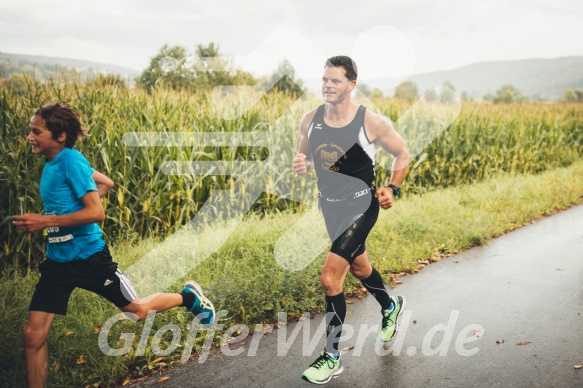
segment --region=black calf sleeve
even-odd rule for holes
[[[334,353],[338,351],[338,345],[343,323],[346,313],[346,303],[344,294],[342,291],[340,294],[333,296],[326,296],[326,315],[327,333],[325,351],[329,353]]]
[[[366,279],[361,281],[370,294],[372,294],[381,306],[382,310],[388,309],[390,305],[390,300],[389,295],[382,281],[382,278],[379,272],[373,267],[371,275]]]

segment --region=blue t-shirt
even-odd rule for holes
[[[75,149],[65,148],[55,156],[52,160],[45,163],[40,184],[40,192],[44,207],[45,215],[56,215],[71,214],[84,208],[81,198],[91,191],[97,191],[96,184],[92,177],[94,171],[85,157]],[[47,227],[48,236],[47,257],[58,262],[65,262],[80,259],[84,259],[102,250],[105,245],[100,227],[95,223],[72,227]]]

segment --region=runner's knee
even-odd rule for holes
[[[321,285],[325,295],[335,295],[342,291],[342,284],[338,284],[339,282],[335,277],[327,274],[323,273],[320,280]]]
[[[48,333],[49,332],[43,329],[36,328],[29,324],[26,324],[23,330],[23,336],[25,347],[28,348],[38,349],[42,347],[46,341]]]
[[[144,302],[139,299],[136,299],[129,305],[121,309],[123,312],[132,314],[132,320],[142,321],[146,319],[150,310],[148,304]]]

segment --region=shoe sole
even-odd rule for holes
[[[304,380],[314,384],[322,385],[327,383],[333,378],[337,378],[343,371],[343,365],[341,365],[341,366],[338,370],[328,377],[328,379],[321,381],[310,380],[305,376],[303,375],[302,377]]]
[[[214,323],[214,317],[216,316],[216,312],[212,303],[209,299],[205,297],[201,287],[198,283],[192,280],[185,282],[185,289],[187,285],[193,286],[192,287],[196,290],[195,295],[200,301],[204,300],[210,305],[212,313],[213,313],[213,320],[211,323],[203,324],[204,327],[209,327],[213,325]]]

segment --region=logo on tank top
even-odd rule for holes
[[[320,162],[320,167],[324,170],[337,171],[341,168],[337,165],[341,163],[341,159],[347,159],[346,153],[341,147],[334,143],[329,144],[325,143],[317,147],[314,152],[315,158]]]

